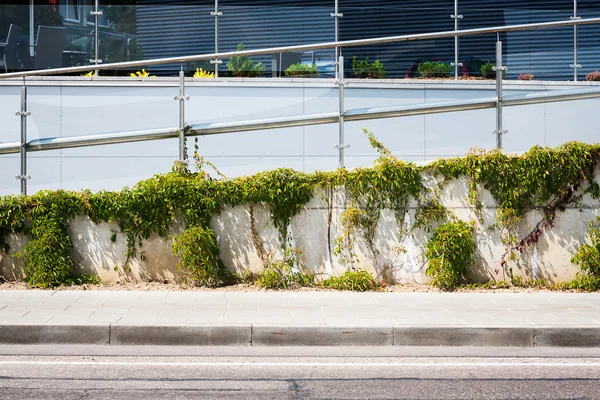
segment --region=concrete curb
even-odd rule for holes
[[[215,325],[122,325],[116,324],[72,325],[12,324],[0,326],[0,344],[78,344],[111,345],[233,346],[457,346],[539,347],[600,347],[600,327],[516,327],[416,326],[348,327],[320,325],[272,325],[250,324]]]

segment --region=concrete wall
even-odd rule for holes
[[[28,106],[32,114],[28,119],[28,138],[60,137],[178,126],[177,79],[159,78],[137,81],[130,78],[45,78],[28,80],[29,93]],[[117,190],[158,173],[169,171],[178,153],[177,139],[30,153],[28,157],[29,194],[42,189],[93,190]],[[199,123],[244,120],[338,111],[338,90],[329,79],[190,80],[187,84],[187,93],[192,97],[186,104],[186,123]],[[473,146],[494,148],[495,110],[481,110],[346,123],[347,167],[368,166],[377,156],[360,130],[363,126],[373,131],[399,158],[409,161],[422,161],[465,154]],[[281,167],[290,167],[302,171],[329,170],[337,167],[338,126],[334,124],[208,136],[199,138],[200,153],[230,177]],[[554,146],[573,140],[597,142],[597,110],[600,99],[505,108],[504,121],[509,133],[503,140],[506,152],[523,152],[535,144]],[[491,97],[495,95],[494,82],[476,81],[440,81],[401,80],[364,81],[350,80],[345,92],[346,109],[418,104]],[[0,143],[17,142],[20,136],[20,120],[14,113],[20,109],[20,80],[0,81]],[[17,154],[0,156],[0,195],[18,193],[19,158]],[[505,81],[506,93],[543,91],[589,86],[591,82],[531,82]]]
[[[116,224],[105,224],[96,225],[87,218],[80,217],[70,222],[70,233],[73,244],[72,255],[77,273],[96,274],[106,281],[125,279],[137,281],[161,281],[176,282],[182,277],[177,268],[178,257],[171,253],[172,238],[161,238],[156,235],[144,243],[138,254],[144,254],[145,262],[139,258],[131,261],[131,273],[124,273],[122,267],[125,263],[126,243],[124,235],[119,232],[116,243],[110,241],[111,233],[119,230]],[[580,244],[587,241],[588,222],[600,214],[600,201],[587,196],[580,203],[558,214],[555,226],[545,232],[536,245],[526,249],[520,261],[509,264],[515,274],[527,279],[542,278],[552,282],[572,280],[579,269],[570,263],[570,259]],[[339,219],[347,203],[342,193],[335,193],[330,203],[323,193],[318,193],[292,220],[290,230],[295,246],[302,251],[299,261],[301,267],[315,274],[321,279],[344,272],[347,268],[341,257],[333,254],[334,240],[344,232]],[[401,240],[393,212],[385,210],[381,216],[375,241],[379,254],[373,255],[359,238],[355,243],[359,262],[356,267],[364,268],[376,275],[392,281],[426,283],[424,248],[430,235],[422,230],[415,231],[413,235]],[[211,225],[217,235],[222,259],[227,267],[238,273],[247,270],[258,272],[262,269],[262,264],[252,243],[249,206],[228,207],[213,219]],[[497,206],[489,193],[484,190],[479,196],[484,205],[483,223],[478,223],[475,235],[477,244],[476,261],[470,274],[472,280],[482,282],[492,279],[508,280],[507,271],[499,265],[505,248],[500,239],[501,231],[490,228],[496,218]],[[440,201],[457,217],[464,220],[477,220],[468,202],[468,185],[466,181],[453,181],[440,195]],[[278,234],[270,220],[267,207],[257,205],[254,211],[257,231],[266,250],[280,256]],[[0,272],[6,279],[21,279],[23,274],[21,260],[10,256],[22,248],[27,239],[21,237],[10,237],[11,255],[0,253]],[[520,235],[525,236],[542,217],[538,211],[532,211],[526,215]],[[183,221],[177,221],[172,231],[173,236],[182,233]],[[410,224],[416,212],[415,204],[412,204],[405,223]],[[407,252],[397,252],[398,246],[403,246]],[[600,183],[600,171],[596,172],[596,181]],[[330,228],[328,224],[330,209],[332,213]]]

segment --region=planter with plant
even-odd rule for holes
[[[486,62],[488,63],[483,64],[480,69],[482,78],[485,79],[496,79],[496,69],[495,71],[496,64],[491,62]],[[530,75],[531,79],[524,79],[527,80],[532,80],[534,75]],[[503,80],[505,77],[505,73],[503,70]],[[529,76],[529,74],[523,74],[521,75],[528,76]],[[520,76],[519,79],[521,79]]]
[[[201,79],[209,78],[213,78],[215,77],[215,73],[214,72],[206,71],[205,70],[201,68],[197,68],[193,76],[195,78],[203,78]]]
[[[419,64],[418,71],[422,78],[449,78],[453,67],[449,64],[441,62],[424,62]]]
[[[319,77],[319,72],[317,67],[315,64],[309,65],[300,63],[296,63],[289,66],[285,71],[285,76],[296,77]]]
[[[525,74],[523,73],[519,75],[517,79],[520,80],[526,81],[530,81],[534,79],[534,75],[532,74]]]
[[[384,79],[386,76],[386,72],[384,64],[382,64],[378,59],[371,63],[367,57],[364,61],[359,61],[355,55],[352,61],[352,65],[353,73],[356,78],[367,79]]]
[[[265,70],[265,66],[260,62],[257,63],[248,56],[232,56],[227,64],[228,69],[234,77],[257,77],[262,76]],[[245,49],[245,45],[243,43],[239,43],[236,51],[242,51]]]
[[[597,70],[586,75],[586,81],[600,81],[600,72]]]

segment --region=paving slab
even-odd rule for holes
[[[600,293],[363,293],[341,292],[187,292],[67,291],[7,291],[0,291],[0,343],[71,343],[135,344],[279,346],[288,345],[347,345],[496,346],[577,346],[600,347]]]

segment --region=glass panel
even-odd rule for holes
[[[2,100],[2,107],[0,107],[0,121],[3,121],[0,125],[0,144],[15,143],[20,142],[20,134],[21,118],[14,114],[21,110],[21,98],[20,94],[21,90],[19,86],[4,81],[0,81],[0,97]],[[14,177],[20,173],[20,168],[19,153],[0,155],[0,195],[16,194],[20,194],[20,183]]]
[[[334,20],[331,16],[334,4],[333,0],[316,0],[308,2],[298,2],[293,6],[284,6],[275,1],[260,2],[250,6],[248,1],[234,0],[221,0],[219,8],[223,15],[219,20],[219,51],[234,51],[242,44],[247,49],[253,49],[297,45],[334,41]],[[253,70],[249,67],[236,67],[232,62],[228,68],[228,60],[223,60],[220,70],[224,76],[286,76],[285,71],[290,65],[300,63],[309,65],[316,64],[320,77],[332,77],[334,69],[332,64],[334,56],[333,48],[311,52],[281,53],[250,58],[256,63]],[[264,68],[255,67],[260,62]]]
[[[340,21],[340,40],[348,40],[414,34],[453,30],[454,23],[450,16],[453,12],[453,3],[431,0],[412,2],[408,5],[404,2],[390,1],[367,2],[355,0],[345,0],[340,3],[343,16]],[[435,61],[449,63],[454,60],[454,40],[450,38],[425,41],[414,41],[408,42],[344,48],[343,53],[348,62],[346,68],[348,72],[347,77],[356,77],[356,72],[351,69],[353,57],[357,57],[357,61],[364,61],[366,57],[371,62],[378,60],[385,66],[387,78],[418,77],[417,67],[420,62]]]
[[[6,5],[0,6],[0,41],[7,43],[6,47],[2,46],[2,52],[5,48],[9,57],[9,70],[37,69],[55,68],[63,66],[68,55],[66,53],[69,34],[66,22],[63,13],[67,13],[67,8],[56,5],[36,5],[20,4],[18,5]],[[9,36],[10,25],[14,26],[13,33]],[[0,71],[4,72],[3,64]]]
[[[509,66],[505,75],[507,79],[516,79],[522,74],[532,74],[536,80],[572,80],[572,70],[568,67],[572,63],[573,41],[572,27],[550,29],[517,31],[505,33],[460,37],[459,50],[461,59],[472,60],[473,66],[489,62],[495,64],[496,60],[496,42],[498,38],[503,42],[503,64]],[[550,5],[546,2],[511,2],[499,8],[494,2],[488,4],[474,0],[460,0],[459,5],[463,18],[459,23],[460,29],[472,29],[497,26],[513,25],[566,20],[572,15],[572,2],[554,2]]]
[[[108,133],[134,131],[172,127],[176,125],[178,114],[178,102],[172,100],[178,89],[174,87],[154,87],[133,82],[128,86],[107,86],[101,82],[68,87],[34,86],[29,87],[28,106],[32,114],[28,121],[28,139],[81,136]],[[178,152],[178,139],[173,139],[77,148],[72,149],[28,152],[28,173],[31,177],[29,194],[41,189],[64,189],[73,190],[90,189],[94,191],[103,189],[118,190],[127,185],[132,185],[155,174],[169,172]]]
[[[186,92],[191,98],[186,104],[186,122],[189,124],[219,122],[244,121],[271,118],[332,112],[337,112],[338,108],[337,88],[333,88],[323,84],[316,87],[304,87],[298,84],[288,84],[281,82],[267,87],[254,85],[240,82],[233,85],[224,86],[220,83],[195,81],[186,86]]]
[[[289,128],[211,135],[198,138],[199,154],[214,164],[226,177],[235,177],[278,168],[287,167],[300,171],[304,170],[304,131],[302,127]],[[193,147],[194,139],[188,139],[190,150],[193,154]],[[208,172],[214,175],[213,171],[209,168]]]

